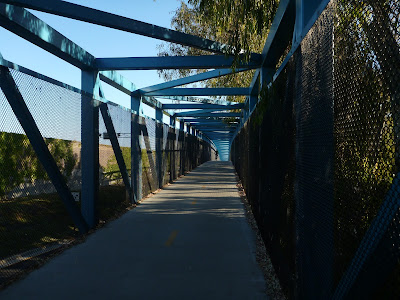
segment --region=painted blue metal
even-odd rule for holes
[[[197,128],[211,128],[209,127],[216,128],[236,128],[236,126],[222,123],[190,123],[191,125],[196,127]]]
[[[85,69],[94,67],[94,57],[89,53],[55,30],[44,22],[23,8],[13,6],[0,3],[0,26],[1,26],[36,45],[64,60],[81,69]]]
[[[203,117],[201,118],[208,117],[218,118],[225,117],[223,118],[230,117],[241,117],[241,113],[234,113],[230,112],[226,113],[225,112],[221,113],[215,112],[216,113],[208,112],[204,112],[206,113],[201,113],[190,115],[194,117],[196,116]],[[177,114],[174,115],[177,116]],[[187,114],[186,116],[188,116]]]
[[[153,92],[145,94],[148,96],[246,96],[250,94],[250,88],[173,88],[171,89],[167,89]]]
[[[262,87],[265,87],[272,82],[274,74],[275,74],[275,68],[267,68],[263,67],[260,71],[260,83],[259,92],[261,92]]]
[[[232,126],[227,124],[221,123],[190,123],[191,125],[196,127],[197,128],[209,128],[230,129],[234,128],[235,130],[236,126]]]
[[[200,130],[205,133],[211,132],[218,133],[223,133],[232,132],[236,130],[233,128],[231,129],[227,128],[223,128],[213,127],[207,128],[199,127],[199,131]]]
[[[131,185],[129,177],[125,163],[115,130],[113,123],[108,107],[107,103],[102,103],[100,106],[100,111],[102,115],[103,120],[105,124],[108,135],[110,140],[119,169],[130,200],[132,202],[132,192]]]
[[[101,80],[108,84],[124,93],[129,95],[134,91],[136,91],[136,86],[122,75],[114,71],[103,71],[99,72],[100,81]]]
[[[162,109],[190,109],[207,109],[226,110],[241,109],[244,107],[244,103],[242,103],[231,105],[227,105],[207,104],[194,104],[188,103],[190,104],[164,104],[162,105]]]
[[[82,97],[81,104],[81,142],[81,167],[82,175],[81,208],[82,214],[90,228],[93,228],[97,223],[98,219],[97,210],[97,206],[99,187],[99,109],[97,101],[93,101],[93,97]],[[82,71],[81,84],[82,90],[92,95],[96,86],[97,75],[97,71]]]
[[[274,68],[278,60],[287,46],[292,37],[293,32],[294,28],[295,18],[295,1],[291,0],[281,0],[280,3],[271,26],[267,39],[262,52],[263,60],[262,66],[267,67]]]
[[[224,111],[227,109],[198,109],[198,110],[175,113],[174,116],[179,117],[183,117],[192,116],[194,117],[198,115],[202,115],[207,114],[218,111]]]
[[[140,143],[140,139],[141,131],[139,121],[139,114],[141,103],[141,95],[133,93],[131,95],[131,110],[138,113],[132,113],[131,118],[131,185],[133,190],[134,196],[132,200],[137,204],[142,198],[142,159]]]
[[[204,117],[202,118],[183,118],[181,119],[185,122],[192,123],[222,123],[222,120],[217,118],[216,120],[215,118],[205,119]],[[237,122],[237,120],[229,120],[229,124],[233,123],[234,124],[238,123]]]
[[[158,183],[158,187],[162,189],[163,183],[163,167],[162,152],[163,130],[163,113],[162,109],[156,108],[156,159],[157,173]]]
[[[232,102],[219,99],[213,99],[201,97],[181,96],[157,96],[158,99],[165,99],[179,101],[183,101],[199,103],[217,104],[222,105],[231,105],[238,104],[238,102]]]
[[[25,132],[37,156],[47,173],[58,193],[73,221],[82,234],[88,231],[88,225],[76,205],[72,195],[64,179],[41,134],[12,76],[8,68],[1,66],[0,69],[0,86],[18,120]]]
[[[176,129],[175,131],[176,123],[176,119],[173,115],[170,118],[170,127],[174,129],[170,134],[169,149],[169,160],[170,158],[169,169],[170,178],[169,180],[171,184],[176,178],[176,152],[175,154],[176,146],[176,142],[175,144],[176,138]]]
[[[193,47],[208,51],[220,53],[225,53],[228,47],[217,42],[165,28],[151,24],[120,16],[83,6],[67,2],[56,0],[1,0],[1,2],[24,7],[77,20],[99,25],[141,35],[166,41]]]
[[[223,55],[204,55],[200,56],[167,56],[145,57],[135,57],[113,58],[97,58],[95,62],[96,66],[99,70],[152,70],[175,69],[210,69],[231,68],[234,62],[234,58]],[[250,60],[249,62],[240,61],[237,66],[239,68],[247,68],[252,69],[260,67],[261,63],[261,56],[257,55],[257,59]]]
[[[202,73],[185,77],[167,82],[147,87],[140,89],[141,93],[146,93],[175,87],[192,83],[223,76],[228,75],[233,73],[237,73],[249,70],[251,69],[246,68],[241,68],[233,70],[231,68],[227,69],[221,69],[209,71]]]
[[[114,71],[103,71],[99,73],[99,78],[103,81],[124,93],[130,95],[133,93],[137,95],[138,91],[133,83],[120,74]],[[141,100],[148,105],[154,108],[162,108],[162,104],[153,97],[145,97]],[[133,113],[137,113],[139,112],[135,112]]]
[[[170,127],[175,128],[176,126],[176,117],[172,116],[170,116]]]
[[[250,85],[250,89],[254,88],[262,73],[264,73],[263,77],[264,85],[268,85],[277,78],[299,46],[301,42],[330,1],[331,0],[283,0],[280,3],[268,36],[262,53],[263,57],[263,68],[257,70]],[[277,60],[282,54],[291,36],[292,42],[292,47],[288,54],[270,80],[272,71],[275,67]],[[234,138],[244,123],[243,121],[241,126],[239,126],[233,138]]]

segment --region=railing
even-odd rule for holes
[[[0,266],[3,276],[0,285],[19,268],[14,266],[8,258],[26,251],[28,258],[43,254],[46,249],[54,249],[55,245],[62,244],[78,235],[79,226],[61,201],[60,188],[48,172],[48,164],[55,163],[51,166],[60,174],[57,179],[63,183],[61,192],[70,194],[72,199],[67,205],[74,208],[74,213],[79,215],[85,201],[82,191],[82,139],[81,104],[85,101],[93,102],[100,122],[95,132],[107,132],[109,140],[95,134],[99,145],[94,172],[98,177],[97,194],[93,209],[95,213],[95,225],[122,213],[129,206],[207,160],[213,159],[214,150],[208,142],[173,127],[150,118],[135,115],[132,111],[109,102],[105,103],[78,90],[22,68],[18,71],[12,68],[0,66],[2,74],[8,75],[7,82],[2,81],[0,91],[0,237],[0,262],[8,262]],[[13,107],[15,94],[6,92],[3,88],[11,83],[25,106],[25,115],[31,115],[29,131],[36,126],[38,135],[28,134],[21,125]],[[138,151],[132,151],[132,140],[138,140]],[[42,141],[45,149],[33,145],[32,140],[36,143]],[[47,150],[47,160],[43,160],[43,152]],[[11,261],[17,263],[21,261],[15,257]],[[129,133],[128,137],[120,135],[117,133]]]
[[[400,297],[400,189],[399,180],[400,152],[399,143],[400,23],[399,19],[400,3],[396,1],[348,1],[334,0],[329,3],[269,88],[262,91],[257,106],[232,143],[231,158],[241,179],[276,270],[287,295],[291,298],[310,299],[396,299]]]

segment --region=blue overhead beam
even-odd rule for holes
[[[95,57],[35,16],[26,10],[15,6],[0,3],[0,26],[5,28],[56,56],[83,70],[94,69],[95,65]],[[135,85],[121,75],[113,71],[104,71],[100,73],[100,79],[123,92],[129,95],[136,90]],[[150,106],[160,108],[161,104],[157,100],[147,98],[143,101]]]
[[[200,115],[209,114],[219,110],[222,110],[220,109],[197,109],[199,110],[192,111],[188,111],[176,113],[175,112],[174,116],[179,117],[195,116]]]
[[[99,73],[99,78],[106,83],[126,94],[131,96],[133,94],[138,94],[138,90],[136,88],[134,84],[120,74],[114,71],[103,71]],[[162,104],[153,97],[143,97],[142,100],[144,103],[154,108],[162,108]],[[139,112],[135,112],[133,113],[139,114]],[[166,111],[165,114],[170,115]]]
[[[164,99],[179,101],[184,101],[188,102],[203,103],[215,104],[224,105],[231,105],[239,103],[237,102],[232,102],[219,99],[214,99],[198,97],[186,96],[157,96],[157,98]],[[148,94],[143,94],[146,95]]]
[[[208,113],[204,113],[193,115],[193,117],[197,117],[196,116],[203,118],[208,117],[218,118],[225,117],[223,118],[230,117],[240,117],[241,115],[241,113],[234,113],[230,112],[226,113],[214,113],[210,112]],[[176,113],[175,116],[177,116]]]
[[[247,96],[250,92],[249,88],[174,88],[148,93],[147,92],[146,96]]]
[[[217,128],[219,127],[211,128],[201,128],[201,127],[199,128],[195,127],[199,130],[205,133],[211,132],[216,133],[227,133],[232,132],[236,129]]]
[[[208,51],[219,53],[226,53],[228,46],[220,43],[196,36],[187,34],[147,23],[91,8],[67,2],[56,0],[1,0],[1,2],[24,7],[44,12],[69,18],[90,23],[141,35],[169,42],[177,43],[182,45],[189,46]]]
[[[236,126],[227,126],[224,124],[215,124],[212,123],[208,124],[192,124],[190,125],[200,130],[209,130],[217,128],[220,130],[231,130],[231,129],[235,130],[236,128]]]
[[[241,109],[244,107],[244,103],[240,103],[232,105],[228,105],[208,104],[194,104],[188,103],[190,104],[163,104],[162,107],[164,109],[223,109],[228,110],[237,109]]]
[[[130,95],[131,93],[132,92],[136,90],[136,86],[122,75],[114,71],[101,71],[100,73],[99,71],[99,76],[100,80],[101,80],[115,88],[126,94]]]
[[[222,122],[221,119],[205,119],[204,117],[202,118],[190,118],[192,119],[187,118],[183,118],[181,119],[185,122],[192,123],[214,123],[216,122],[221,123],[228,124],[236,122],[237,121],[229,121],[229,123]]]
[[[95,57],[89,53],[38,18],[23,8],[13,6],[0,3],[0,25],[10,31],[28,41],[36,45],[58,57],[79,68],[82,69],[94,68]]]
[[[140,89],[141,93],[147,93],[160,90],[171,88],[201,81],[214,78],[245,71],[250,70],[249,68],[241,68],[233,70],[232,67],[228,69],[221,69],[209,71],[198,74],[193,75],[178,79],[163,83],[147,87]]]
[[[96,68],[100,70],[152,70],[175,69],[210,69],[231,68],[234,62],[234,58],[221,55],[204,55],[200,56],[167,56],[145,57],[135,57],[113,58],[96,58]],[[257,58],[249,61],[250,62],[239,61],[237,68],[247,68],[252,69],[260,67],[261,63],[261,57],[257,55]]]

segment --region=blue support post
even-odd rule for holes
[[[82,183],[82,193],[81,208],[82,214],[90,228],[92,228],[96,225],[98,220],[97,209],[97,205],[99,189],[99,107],[92,97],[83,96],[81,103],[81,142],[81,161]],[[82,70],[81,86],[83,91],[93,95],[95,91],[97,75],[97,71],[89,70]]]
[[[180,152],[180,175],[184,175],[185,171],[185,130],[184,132],[185,123],[182,121],[181,120],[179,129],[180,131],[179,133],[181,137],[180,143],[181,141]]]
[[[128,194],[129,199],[132,203],[132,192],[131,185],[126,167],[124,159],[122,153],[111,117],[110,114],[107,103],[102,103],[100,106],[100,110],[106,127],[115,156],[119,167],[126,190]]]
[[[156,108],[156,164],[157,168],[158,186],[160,188],[162,188],[163,184],[163,176],[164,178],[163,169],[162,151],[163,129],[163,114],[162,109]]]
[[[175,129],[176,125],[176,118],[173,116],[171,116],[170,119],[170,126],[173,130],[173,133],[171,137],[169,137],[168,141],[170,153],[170,182],[172,183],[176,178],[176,165],[175,167],[176,161],[175,145],[176,135],[175,137],[176,131]]]
[[[0,66],[0,87],[27,136],[39,160],[43,166],[52,182],[72,219],[74,223],[82,234],[88,232],[88,226],[79,210],[67,185],[39,130],[10,72],[8,68]]]
[[[131,120],[131,179],[132,183],[131,184],[134,194],[134,202],[137,203],[142,199],[142,156],[140,144],[140,137],[141,133],[139,112],[141,104],[141,96],[137,93],[131,93],[131,110],[136,113],[132,113]]]

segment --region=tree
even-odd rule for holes
[[[227,54],[234,54],[237,60],[239,60],[239,54],[244,54],[244,59],[248,59],[248,53],[253,52],[260,53],[263,48],[268,31],[269,26],[277,8],[279,1],[271,0],[258,1],[254,0],[242,0],[238,1],[228,0],[217,1],[203,0],[189,0],[188,5],[182,1],[180,6],[176,11],[171,23],[173,29],[190,34],[200,36],[226,44],[231,45]],[[254,74],[254,70],[207,80],[204,84],[207,87],[249,87]],[[174,44],[161,44],[159,47],[159,56],[186,55],[210,55],[205,51],[185,46]],[[166,80],[183,77],[196,73],[203,72],[207,70],[161,70],[158,74]],[[232,101],[243,102],[245,97],[228,97],[227,101]]]
[[[3,196],[20,184],[26,181],[33,182],[38,179],[49,179],[43,167],[37,157],[26,135],[4,132],[0,132],[0,170],[3,170],[0,173],[0,197]],[[74,155],[72,148],[72,141],[48,138],[46,143],[53,157],[64,176],[69,177],[78,160]]]

